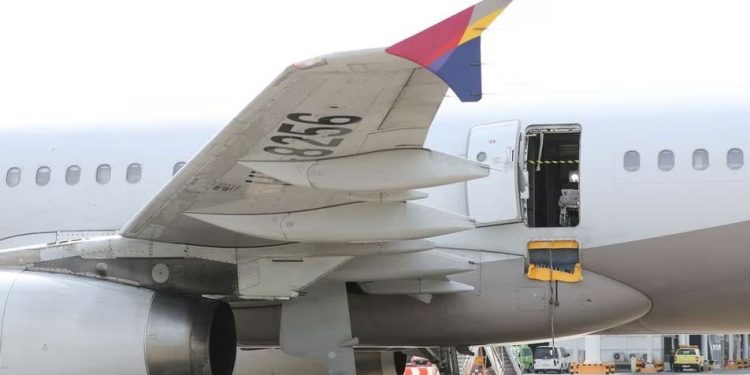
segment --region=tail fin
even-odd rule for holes
[[[386,49],[388,53],[410,60],[428,69],[438,76],[454,91],[461,101],[468,102],[480,101],[482,94],[480,35],[507,6],[513,0],[485,0],[425,30]]]

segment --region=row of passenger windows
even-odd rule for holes
[[[129,184],[135,184],[140,182],[142,175],[142,166],[138,163],[132,163],[126,168],[125,179]],[[67,168],[65,175],[65,180],[66,184],[72,186],[78,184],[81,178],[82,168],[77,165],[72,165]],[[103,185],[110,182],[112,173],[112,167],[107,164],[102,164],[97,167],[95,177],[96,182]],[[35,183],[40,186],[46,186],[51,180],[52,171],[50,167],[44,166],[37,169],[35,179]],[[6,174],[6,184],[10,187],[18,186],[21,182],[22,172],[19,167],[11,167]],[[172,175],[176,174],[185,164],[185,162],[178,162],[173,166]]]
[[[726,166],[732,170],[737,170],[742,168],[744,164],[744,154],[742,150],[738,148],[733,148],[727,151],[726,158]],[[695,170],[701,171],[706,169],[710,166],[709,159],[709,152],[704,149],[696,149],[692,155],[692,165]],[[673,151],[669,150],[663,150],[659,152],[657,160],[657,167],[663,171],[671,171],[675,165],[675,155]],[[640,169],[641,163],[639,152],[632,150],[625,153],[623,159],[623,166],[626,171],[634,172]]]

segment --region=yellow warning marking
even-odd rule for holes
[[[532,164],[580,164],[580,160],[528,160],[527,163]]]
[[[551,241],[530,241],[527,246],[527,249],[531,250],[546,249],[579,249],[579,243],[574,240],[553,240]]]
[[[529,279],[541,281],[558,281],[572,283],[576,283],[582,281],[583,278],[582,273],[582,268],[580,263],[575,265],[573,273],[552,269],[533,264],[529,264],[527,276]]]
[[[597,374],[602,375],[615,373],[615,363],[602,363],[600,364],[577,364],[571,365],[571,373],[576,374],[585,375],[583,374],[592,375]]]

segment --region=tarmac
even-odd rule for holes
[[[320,364],[314,361],[308,360],[286,355],[280,350],[274,350],[269,350],[247,351],[238,350],[237,363],[235,367],[235,375],[328,375],[327,370]],[[681,375],[696,374],[716,374],[739,375],[750,375],[750,369],[740,369],[736,370],[724,370],[706,371],[699,373],[692,371],[686,371],[678,373],[674,372],[660,372],[655,374],[668,375],[677,374]],[[616,372],[615,375],[626,375],[639,374],[641,373],[623,372]]]

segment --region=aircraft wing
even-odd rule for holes
[[[134,217],[120,230],[123,237],[214,247],[256,247],[288,242],[336,242],[422,238],[473,228],[473,222],[469,218],[420,205],[412,200],[425,196],[414,189],[483,177],[488,173],[487,166],[422,148],[426,134],[449,86],[462,101],[475,101],[481,99],[481,79],[479,35],[507,4],[509,0],[489,0],[478,4],[416,35],[388,48],[332,54],[291,65],[226,126]]]

